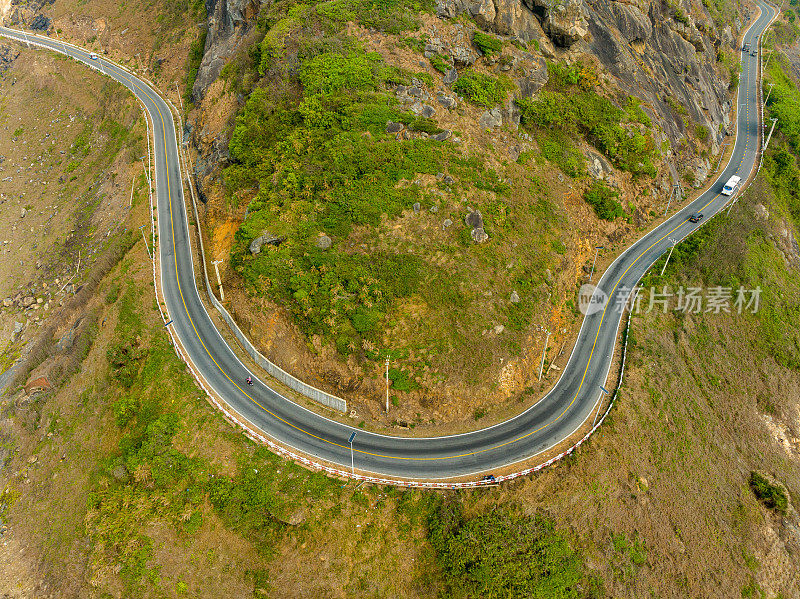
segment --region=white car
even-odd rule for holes
[[[90,55],[90,59],[94,60],[98,60],[98,55],[95,53],[91,53]]]

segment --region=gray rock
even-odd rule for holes
[[[519,295],[516,290],[513,290],[510,295],[510,299],[509,300],[510,302],[515,304],[520,302],[521,300]]]
[[[393,134],[400,132],[404,129],[404,125],[398,122],[388,121],[386,125],[386,133]]]
[[[419,202],[415,202],[413,205],[413,210],[415,214],[419,214],[421,210],[421,205]]]
[[[44,16],[38,13],[31,21],[31,29],[41,31],[47,31],[50,27],[51,22],[49,18]]]
[[[10,298],[5,298],[3,301],[3,306],[6,307],[11,307],[13,303],[13,300],[9,297]]]
[[[489,239],[488,233],[487,235],[482,227],[472,229],[471,234],[470,233],[472,239],[477,243],[483,243]]]
[[[458,73],[455,67],[445,73],[442,80],[445,85],[452,85],[458,78]]]
[[[35,303],[35,298],[31,296],[27,296],[22,299],[22,304],[25,308],[29,307]]]
[[[501,126],[503,123],[502,111],[496,107],[492,109],[484,112],[479,119],[479,125],[481,129],[486,130]]]
[[[414,113],[416,115],[422,115],[422,114],[424,110],[423,104],[418,101],[416,102],[410,106],[410,111]]]
[[[23,208],[21,208],[20,218],[24,218],[27,214],[27,210],[24,206]]]
[[[434,107],[427,104],[425,104],[422,109],[421,116],[428,118],[435,116],[436,112],[435,108]]]
[[[438,206],[436,205],[434,205],[430,207],[429,211],[432,213],[437,213],[438,211]]]
[[[20,322],[15,322],[13,332],[14,336],[22,332],[24,328],[24,323]]]
[[[443,221],[442,228],[445,229],[446,229],[452,226],[453,222],[451,219],[447,218]]]
[[[249,250],[253,256],[260,253],[264,245],[268,245],[279,246],[286,239],[283,237],[278,237],[267,231],[263,231],[262,235],[252,240],[249,246]]]
[[[416,86],[411,86],[407,91],[408,95],[415,98],[422,98],[423,96],[423,92],[420,88]]]
[[[471,47],[469,48],[460,45],[452,48],[451,55],[455,64],[464,67],[473,65],[479,56]]]
[[[438,95],[437,100],[440,104],[449,109],[453,109],[457,105],[457,101],[453,97],[445,95]]]
[[[56,344],[56,349],[62,352],[67,350],[72,347],[74,341],[75,329],[70,329],[66,334],[62,336]]]
[[[590,175],[596,179],[604,179],[607,175],[611,175],[613,171],[612,167],[604,157],[598,153],[591,151],[587,151],[586,155],[587,163],[587,169]]]
[[[484,224],[481,212],[477,210],[470,210],[465,217],[465,223],[468,227],[475,228],[483,228]]]
[[[525,75],[517,80],[522,97],[527,98],[532,98],[541,90],[548,81],[549,75],[546,61],[541,58],[533,58],[531,67],[524,70]]]
[[[491,28],[494,22],[497,13],[495,5],[493,0],[479,0],[470,6],[469,10],[476,23],[480,28],[485,30]]]
[[[510,125],[512,128],[516,129],[520,126],[521,115],[520,110],[514,99],[510,99],[502,110],[502,120]]]
[[[317,239],[314,246],[322,250],[326,250],[331,248],[333,243],[331,238],[325,234],[321,234]]]
[[[437,141],[444,141],[448,139],[451,135],[452,134],[450,130],[445,129],[439,133],[434,135],[430,136],[430,139]]]

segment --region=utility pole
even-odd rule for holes
[[[135,174],[132,181],[131,195],[130,193],[129,207],[133,206],[132,205],[132,199],[134,191],[135,185]]]
[[[596,252],[589,277],[589,282],[591,282],[593,276],[593,272],[595,267],[596,261],[599,253],[599,249],[604,249],[604,246],[595,246]]]
[[[150,253],[149,246],[146,239],[143,229],[146,225],[147,224],[140,226],[139,228],[142,234],[143,239],[148,255],[151,259],[152,261],[152,254]]]
[[[767,95],[764,101],[764,106],[766,106],[770,94],[774,85],[774,83],[769,83],[769,90]]]
[[[218,265],[224,261],[220,259],[221,260],[212,261],[213,266],[214,264],[217,280],[218,280],[218,284],[220,296],[220,301],[225,302],[223,287],[221,281]]]
[[[385,369],[386,385],[386,413],[389,414],[389,367],[390,359],[387,355],[385,362],[385,366],[386,370]]]
[[[770,142],[771,135],[772,135],[776,124],[778,119],[776,118],[772,118],[772,126],[768,135],[764,143],[764,146],[762,150],[762,153],[766,151],[769,140]]]
[[[673,243],[671,244],[673,244],[660,274],[660,276],[663,276],[668,263],[671,257],[671,255],[674,249],[677,242],[677,241],[671,238],[668,239]]]
[[[139,71],[142,72],[141,62],[140,57],[140,53],[136,53],[137,60],[137,64],[139,68]]]
[[[551,333],[548,329],[542,356],[540,367],[539,377],[538,380],[541,381],[543,369],[549,337]]]
[[[353,431],[350,436],[349,439],[351,458],[351,473],[354,477],[354,461],[353,446],[353,442],[357,434],[357,431]]]

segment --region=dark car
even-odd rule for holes
[[[688,220],[693,223],[697,223],[698,222],[704,217],[703,213],[694,213],[689,216]]]
[[[742,50],[745,52],[749,51],[750,47],[750,45],[749,43],[745,43],[743,46]]]
[[[496,479],[494,475],[490,474],[488,475],[483,476],[481,480],[487,482],[496,482]]]
[[[751,52],[751,56],[756,56],[757,54],[756,50],[752,50]]]

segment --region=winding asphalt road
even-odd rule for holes
[[[147,83],[101,57],[92,60],[88,51],[55,40],[0,27],[0,35],[55,50],[102,71],[132,91],[151,115],[154,128],[161,282],[172,327],[192,363],[214,390],[232,409],[275,442],[317,460],[334,463],[349,471],[351,460],[349,437],[354,430],[358,433],[353,445],[355,467],[358,471],[391,478],[425,480],[470,477],[529,459],[568,438],[590,417],[601,396],[609,372],[621,318],[617,298],[625,298],[652,264],[672,246],[670,239],[682,240],[725,206],[729,198],[720,195],[723,182],[736,173],[746,179],[754,167],[759,141],[758,58],[745,53],[739,89],[737,135],[730,163],[707,192],[632,245],[611,264],[597,285],[611,299],[603,310],[586,316],[570,359],[553,390],[524,413],[495,426],[459,435],[428,438],[402,438],[372,433],[341,424],[304,409],[257,380],[252,387],[243,383],[249,373],[215,327],[201,300],[195,282],[186,208],[184,201],[176,134],[168,105]],[[772,19],[776,9],[758,0],[762,13],[745,35],[743,40],[758,48],[757,39]],[[700,211],[706,216],[698,225],[688,221],[689,214]]]

